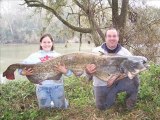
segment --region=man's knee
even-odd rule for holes
[[[96,104],[96,108],[98,108],[100,110],[106,110],[107,107],[104,105],[100,104]]]
[[[126,98],[126,106],[128,110],[129,110],[133,109],[136,103],[136,99],[132,99],[128,98],[127,100]]]
[[[106,96],[104,96],[103,100],[99,99],[96,99],[96,107],[100,110],[105,110],[111,107],[114,103],[115,99],[114,100],[113,96],[106,97],[108,98],[106,99],[105,100]],[[110,97],[112,98],[109,98]]]
[[[138,92],[139,85],[139,81],[138,77],[134,77],[133,79],[130,79],[127,77],[123,79],[117,82],[119,83],[116,84],[116,88],[118,92],[126,91],[127,93],[127,91],[130,92]]]
[[[129,81],[132,81],[131,85],[128,87],[126,87],[127,98],[131,99],[135,101],[137,98],[139,87],[139,79],[137,77],[132,80]]]
[[[137,76],[133,78],[133,82],[136,87],[138,88],[140,83],[139,77]]]

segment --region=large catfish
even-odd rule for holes
[[[78,71],[84,71],[86,67],[87,64],[95,64],[96,66],[96,71],[93,75],[97,77],[102,80],[107,81],[110,76],[124,74],[130,78],[131,79],[140,72],[146,69],[146,64],[147,60],[145,57],[139,56],[110,56],[102,55],[91,53],[83,53],[79,52],[81,53],[74,53],[63,55],[54,59],[47,61],[43,63],[31,64],[14,64],[10,65],[7,69],[3,74],[3,76],[10,80],[15,79],[14,74],[14,73],[16,69],[31,68],[33,69],[33,75],[27,76],[28,79],[33,83],[40,84],[42,81],[47,80],[58,80],[63,75],[55,70],[57,64],[61,63],[65,64],[66,67],[76,73]]]

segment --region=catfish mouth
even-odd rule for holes
[[[131,61],[127,63],[128,62],[124,62],[123,66],[122,64],[122,69],[124,64],[126,66],[128,66],[125,68],[128,68],[128,72],[127,69],[125,72],[130,79],[132,79],[141,72],[147,69],[149,66],[147,62],[147,58],[143,57],[137,57],[129,60]]]
[[[135,72],[131,72],[131,74],[135,76],[136,75],[141,72],[147,69],[145,66],[144,68],[140,70],[138,69],[135,70]]]
[[[132,79],[137,75],[139,74],[137,73],[141,73],[139,72],[146,70],[146,68],[144,68],[140,70],[139,69],[135,69],[135,72],[131,72],[127,71],[129,72],[127,73],[129,78]]]
[[[147,63],[144,63],[144,67],[147,69],[151,66]]]
[[[128,76],[131,80],[132,79],[139,73],[149,68],[150,65],[146,63],[145,63],[143,68],[141,69],[135,69],[135,72],[128,72]]]
[[[147,62],[147,58],[145,58],[145,60],[144,58],[142,62],[141,60],[141,62],[146,69],[145,70],[149,68],[150,66]]]

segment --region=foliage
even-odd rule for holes
[[[63,119],[68,120],[78,120],[89,119],[87,120],[100,119],[104,120],[107,119],[117,120],[119,119],[124,120],[131,119],[135,120],[136,119],[160,119],[160,93],[159,95],[160,87],[160,66],[152,63],[148,71],[143,72],[140,76],[141,81],[140,86],[137,103],[134,109],[129,111],[125,109],[124,103],[125,93],[120,93],[114,106],[106,111],[100,111],[95,108],[94,96],[92,89],[92,82],[88,82],[82,78],[77,78],[73,77],[65,78],[65,86],[66,96],[69,101],[70,105],[68,109],[64,110],[58,110],[54,109],[50,110],[39,110],[38,107],[36,98],[35,93],[35,86],[29,82],[25,80],[18,80],[12,81],[7,84],[0,84],[0,120],[11,120],[9,119],[23,120],[29,119],[30,120],[59,120]]]
[[[153,116],[150,118],[155,119],[158,117],[155,113],[160,110],[160,93],[159,95],[160,89],[160,66],[158,65],[154,65],[152,62],[149,70],[150,71],[143,72],[141,76],[139,77],[144,80],[141,81],[141,85],[139,93],[139,97],[138,99],[139,101],[137,106],[145,111],[147,111],[150,116]]]
[[[128,24],[131,26],[127,26],[126,33],[126,40],[124,44],[126,44],[126,46],[129,46],[134,54],[137,55],[141,55],[145,56],[150,60],[157,62],[159,58],[158,58],[160,55],[159,49],[159,45],[160,41],[159,40],[160,34],[159,34],[160,16],[160,9],[159,9],[152,7],[146,7],[146,6],[143,8],[137,8],[132,11],[134,13],[135,19],[136,20],[134,23],[134,24],[130,22]],[[155,14],[152,14],[153,13]]]

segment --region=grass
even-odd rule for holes
[[[99,111],[95,106],[92,87],[92,82],[88,82],[81,78],[70,77],[65,79],[65,86],[66,96],[69,101],[70,105],[68,109],[64,110],[51,109],[47,110],[39,110],[35,93],[35,86],[31,83],[26,80],[21,79],[9,82],[5,84],[0,85],[0,119],[3,120],[60,120],[129,120],[127,119],[136,120],[156,120],[160,119],[160,66],[152,64],[149,70],[144,72],[140,76],[141,82],[138,96],[138,100],[134,109],[129,111],[126,108],[124,104],[125,93],[121,93],[117,95],[117,100],[114,106],[107,110],[103,111]]]

